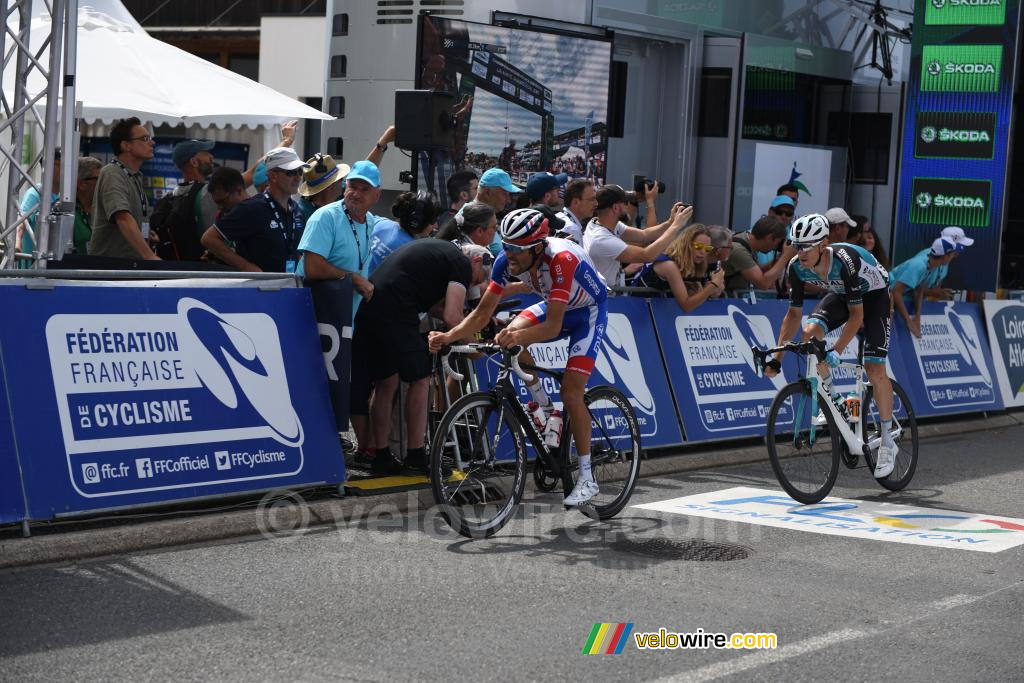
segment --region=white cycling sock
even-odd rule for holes
[[[533,385],[527,385],[527,388],[533,400],[539,405],[543,407],[551,407],[551,400],[543,386],[543,382],[538,380]]]
[[[579,470],[578,468],[579,475],[578,480],[585,480],[594,481],[591,467],[591,454],[579,454]]]
[[[894,442],[891,434],[893,421],[890,419],[882,421],[882,435],[881,433],[882,444],[890,447],[894,445]]]

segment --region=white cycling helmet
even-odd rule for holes
[[[823,215],[815,213],[803,215],[793,222],[790,231],[790,240],[795,245],[810,245],[820,242],[829,236],[829,222]]]
[[[540,210],[529,208],[523,208],[512,211],[502,219],[500,227],[500,238],[502,242],[522,247],[530,246],[544,241],[550,235],[550,225],[545,215]]]

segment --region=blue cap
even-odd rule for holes
[[[522,190],[513,184],[510,177],[507,172],[499,168],[491,168],[484,172],[479,181],[478,186],[486,188],[489,187],[497,187],[505,190],[511,193],[520,193]]]
[[[216,143],[211,140],[205,140],[191,139],[176,144],[173,149],[172,154],[172,161],[177,168],[181,168],[199,152],[212,150]]]
[[[533,175],[528,181],[525,192],[528,197],[533,200],[539,200],[546,193],[552,189],[565,185],[568,180],[568,175],[564,173],[555,175],[548,172],[541,172]]]
[[[778,195],[773,199],[771,203],[770,208],[775,208],[782,205],[795,206],[794,200],[790,197],[786,195]]]
[[[265,162],[261,160],[256,166],[253,175],[253,185],[257,187],[269,182],[268,174]]]
[[[345,179],[348,184],[353,180],[360,179],[368,183],[375,188],[380,188],[380,173],[378,168],[373,162],[366,160],[361,160],[353,164],[348,174]]]

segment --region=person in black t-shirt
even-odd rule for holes
[[[407,243],[395,251],[375,269],[369,280],[373,283],[373,296],[361,304],[355,320],[352,355],[351,420],[362,452],[356,462],[372,462],[372,470],[379,474],[397,473],[402,466],[387,449],[393,397],[400,380],[410,383],[405,405],[408,439],[406,468],[422,473],[427,471],[427,461],[424,445],[431,360],[425,337],[419,332],[420,314],[429,312],[452,326],[462,321],[467,289],[485,281],[491,256],[486,248],[473,244],[460,247],[443,240],[423,239]]]

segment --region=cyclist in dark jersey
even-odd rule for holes
[[[864,334],[864,367],[875,391],[875,400],[883,425],[874,476],[883,479],[893,471],[897,449],[891,435],[893,392],[886,370],[886,360],[891,328],[891,308],[888,287],[888,273],[869,252],[858,246],[841,243],[830,245],[827,241],[830,223],[821,214],[808,214],[794,221],[790,233],[792,244],[799,251],[787,267],[791,288],[790,305],[779,332],[779,345],[791,340],[798,329],[801,321],[805,284],[813,284],[827,292],[815,308],[803,330],[802,339],[823,339],[827,333],[845,324],[845,328],[819,368],[823,383],[833,393],[829,368],[840,365],[840,355],[860,331]],[[782,351],[769,364],[766,373],[772,377],[780,371]]]

